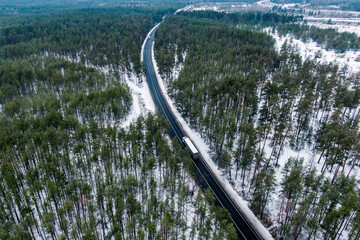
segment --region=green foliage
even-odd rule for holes
[[[175,140],[170,146],[165,136],[167,132],[165,120],[151,114],[145,119],[141,117],[126,129],[118,128],[119,124],[129,112],[132,101],[130,92],[124,81],[124,74],[141,74],[140,47],[148,31],[169,9],[158,10],[134,8],[116,8],[112,9],[94,9],[49,15],[27,16],[1,30],[0,91],[0,203],[4,206],[0,211],[0,239],[112,239],[170,239],[178,236],[184,239],[193,222],[187,213],[192,206],[192,195],[196,189],[190,189],[193,165],[189,156]],[[220,223],[209,212],[209,206],[201,200],[209,229],[220,229]],[[194,234],[200,237],[200,230],[195,228]],[[207,234],[218,236],[216,232],[209,230]],[[220,237],[232,234],[222,232]]]
[[[254,212],[260,216],[260,219],[263,219],[265,208],[267,204],[270,199],[271,193],[274,192],[276,184],[274,172],[274,170],[267,171],[263,169],[255,176],[254,181],[254,186],[252,203],[252,208]]]
[[[174,236],[184,235],[187,231],[182,231],[179,222],[186,222],[190,228],[191,219],[187,219],[187,209],[192,197],[186,181],[190,176],[182,168],[190,158],[181,147],[176,146],[172,152],[165,137],[166,127],[156,115],[145,119],[141,118],[127,130],[98,126],[92,119],[89,124],[82,124],[75,120],[75,127],[63,124],[68,118],[61,119],[59,125],[51,124],[43,129],[37,128],[37,123],[25,117],[22,121],[28,122],[27,127],[21,130],[12,124],[12,120],[0,119],[6,124],[1,126],[1,132],[8,134],[2,143],[0,184],[3,189],[1,203],[5,206],[0,227],[2,236],[18,236],[32,236],[40,224],[44,230],[37,233],[54,238],[61,235],[66,238],[94,239],[112,237],[122,239],[148,236],[160,236],[164,239],[170,239]],[[223,220],[214,220],[205,202],[201,200],[200,202],[209,225],[220,229],[222,225],[218,226]],[[62,141],[54,141],[48,138],[53,129]],[[13,170],[24,164],[24,173]],[[28,227],[22,228],[19,222],[27,220]],[[80,137],[80,126],[86,138]],[[29,217],[35,214],[42,217],[39,219]],[[169,200],[176,201],[177,208]],[[223,236],[231,236],[231,230]],[[47,115],[35,117],[39,120]],[[150,141],[151,145],[146,145],[144,141]],[[178,158],[179,162],[174,164],[173,160]],[[13,211],[15,205],[20,211]],[[229,220],[228,216],[220,218]],[[109,232],[104,229],[115,229]],[[181,194],[177,189],[183,189]],[[153,130],[157,134],[150,134]],[[148,167],[151,160],[152,167]]]
[[[53,126],[58,127],[63,121],[63,115],[60,113],[61,109],[65,116],[81,116],[86,121],[92,118],[97,117],[102,120],[113,118],[122,118],[129,111],[131,103],[131,97],[129,91],[126,86],[115,77],[105,76],[97,71],[93,68],[88,68],[81,64],[73,63],[52,57],[42,59],[33,57],[26,60],[7,61],[3,60],[0,64],[0,74],[2,77],[0,81],[0,102],[3,106],[5,114],[10,117],[16,116],[19,114],[39,114],[44,117],[39,121],[40,127]],[[28,123],[15,119],[15,123],[23,130]]]
[[[258,25],[263,27],[274,26],[287,23],[293,23],[303,18],[302,17],[293,15],[286,15],[274,13],[258,13],[254,12],[242,13],[241,14],[237,13],[227,13],[212,11],[200,11],[196,12],[181,12],[177,14],[189,18],[206,20],[209,24],[209,20],[213,21],[218,24],[235,25],[245,25],[256,26]]]
[[[267,226],[271,226],[271,221],[278,221],[280,225],[275,234],[286,239],[319,238],[334,239],[341,235],[346,228],[352,233],[351,237],[356,239],[360,235],[355,214],[359,204],[359,198],[350,176],[351,170],[359,164],[359,86],[357,77],[348,77],[340,71],[337,65],[319,63],[315,60],[307,59],[303,61],[295,49],[285,42],[278,54],[273,47],[273,39],[253,25],[277,24],[277,28],[302,31],[303,26],[292,24],[280,24],[277,14],[231,14],[203,11],[181,13],[176,16],[167,18],[157,31],[155,41],[155,55],[161,74],[168,83],[168,91],[182,115],[208,142],[213,158],[233,185],[250,201],[252,210],[260,217]],[[297,151],[307,148],[319,155],[319,159],[306,159],[291,157],[284,160],[283,149]],[[269,202],[278,199],[279,208],[268,210]],[[323,31],[319,34],[335,36],[341,38],[337,33]],[[313,168],[317,163],[321,169],[321,175]],[[282,175],[282,180],[276,183],[278,173]],[[345,35],[345,41],[356,43],[349,40],[351,36]],[[282,18],[289,23],[297,19]],[[180,71],[178,75],[173,73],[175,69]],[[348,192],[344,192],[344,186],[348,187]],[[347,172],[347,177],[343,176],[342,172]],[[349,223],[354,226],[349,230]]]
[[[97,66],[111,65],[115,67],[120,67],[129,71],[134,70],[138,75],[142,70],[139,52],[143,41],[147,33],[154,23],[159,21],[166,11],[161,11],[145,10],[126,8],[118,8],[116,9],[94,9],[88,12],[59,14],[50,15],[46,15],[29,19],[29,23],[6,27],[1,29],[0,46],[0,55],[2,59],[24,58],[34,54],[42,55],[53,54],[69,57],[73,59],[77,59],[83,63],[90,63]]]
[[[233,129],[242,119],[250,123],[257,107],[257,99],[254,93],[256,87],[255,78],[260,83],[264,77],[263,72],[250,72],[251,68],[263,69],[265,56],[274,53],[269,49],[272,45],[272,39],[265,35],[247,30],[240,30],[230,27],[220,26],[204,20],[193,19],[186,17],[177,16],[169,18],[159,29],[156,34],[156,55],[161,74],[169,75],[175,63],[171,60],[175,55],[180,56],[187,51],[185,66],[178,79],[170,79],[169,87],[170,93],[178,102],[184,117],[189,119],[195,128],[199,128],[196,122],[202,122],[202,131],[210,133],[215,140],[214,145],[220,162],[224,166],[228,165],[230,155],[224,152],[227,141],[232,142],[238,129]],[[217,79],[217,74],[227,70],[228,74]],[[202,109],[205,105],[209,105],[208,111],[204,113]],[[224,133],[229,136],[227,140],[221,137]],[[198,89],[196,94],[191,93],[194,88]],[[266,64],[273,64],[272,58]],[[239,114],[244,108],[245,114]],[[248,76],[241,74],[244,70]],[[215,116],[220,120],[215,122]],[[169,46],[169,42],[174,43]]]

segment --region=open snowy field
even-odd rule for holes
[[[332,19],[332,24],[327,24],[320,22],[312,21],[308,21],[308,23],[309,25],[324,29],[328,28],[332,28],[339,32],[348,32],[358,34],[356,35],[360,36],[360,19],[356,19],[359,21],[355,23],[357,24],[346,24],[339,22],[334,22]]]

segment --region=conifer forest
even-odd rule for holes
[[[199,137],[209,149],[208,153],[221,175],[231,186],[275,239],[360,239],[360,72],[351,72],[348,67],[326,60],[319,52],[314,58],[304,57],[293,41],[311,42],[327,51],[343,54],[360,49],[360,36],[355,33],[340,32],[332,28],[322,28],[307,24],[303,16],[270,12],[245,12],[229,13],[222,11],[189,10],[184,6],[204,1],[160,0],[129,1],[125,0],[56,1],[30,0],[9,1],[0,4],[0,239],[19,240],[35,239],[46,240],[135,240],[240,239],[229,210],[221,206],[210,188],[204,188],[191,155],[181,142],[169,133],[170,125],[166,118],[151,106],[151,96],[146,80],[147,72],[141,55],[150,31],[159,23],[154,39],[154,64],[179,115]],[[277,38],[293,37],[284,41],[278,50]],[[343,8],[357,9],[358,4],[347,4]],[[246,5],[257,1],[245,0]]]
[[[360,235],[359,221],[360,215],[359,209],[360,205],[358,181],[354,172],[359,166],[360,140],[359,127],[360,111],[360,88],[359,75],[349,76],[344,69],[340,69],[338,65],[321,63],[315,59],[301,59],[299,52],[286,41],[278,53],[274,48],[274,39],[263,29],[268,27],[281,33],[288,32],[298,32],[299,25],[296,17],[284,15],[247,13],[241,14],[230,14],[201,11],[199,12],[184,12],[167,18],[156,33],[155,41],[156,59],[159,65],[159,70],[166,81],[169,94],[175,102],[178,110],[191,126],[199,132],[209,145],[212,150],[213,159],[222,171],[224,177],[238,187],[239,194],[249,201],[251,209],[269,227],[276,221],[277,226],[271,229],[274,236],[285,239],[336,239],[347,230],[348,239],[358,239]],[[326,36],[334,31],[325,31],[304,25],[299,32],[299,37],[315,36],[314,31],[318,30],[320,35]],[[328,42],[327,48],[332,48],[341,51],[358,47],[351,44],[359,41],[359,37],[354,37],[353,41],[349,40],[349,45],[343,50]],[[303,150],[308,150],[315,154],[316,159],[305,159],[297,154]],[[278,200],[279,205],[272,205],[273,200]]]
[[[142,81],[143,69],[140,60],[140,47],[149,30],[171,9],[161,10],[134,8],[117,8],[43,15],[36,15],[26,24],[20,16],[17,24],[2,28],[0,40],[0,177],[0,239],[189,239],[193,238],[236,239],[236,233],[226,210],[216,206],[211,191],[202,192],[196,184],[190,156],[177,143],[168,137],[168,125],[161,116],[150,114],[139,118],[125,129],[121,127],[121,122],[131,110],[132,98],[129,88],[124,80],[126,75],[134,74],[138,82]]]

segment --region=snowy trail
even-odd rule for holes
[[[123,74],[122,76],[129,87],[133,102],[132,103],[131,109],[129,113],[123,121],[121,122],[120,127],[125,128],[129,127],[131,123],[133,123],[140,116],[145,116],[149,113],[155,113],[156,111],[155,105],[150,92],[149,87],[145,78],[145,76],[140,76],[140,79],[132,73],[131,75]],[[143,60],[143,54],[146,40],[149,36],[152,30],[151,30],[145,39],[141,49],[141,63]],[[138,81],[141,80],[141,82]]]
[[[145,77],[141,77],[142,82],[140,83],[137,82],[138,78],[133,75],[129,76],[125,75],[124,77],[127,84],[129,86],[133,102],[132,101],[132,106],[130,112],[123,121],[120,125],[123,128],[127,128],[132,123],[140,116],[142,115],[144,116],[149,113],[155,113],[156,109],[155,110],[155,105],[152,99],[149,88],[145,79]]]

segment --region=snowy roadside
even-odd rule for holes
[[[278,52],[286,41],[290,45],[294,46],[300,54],[303,61],[307,59],[315,59],[321,63],[330,63],[339,65],[340,69],[343,69],[345,76],[352,76],[360,71],[360,52],[350,50],[343,53],[338,53],[333,50],[326,50],[315,42],[311,40],[304,42],[290,35],[281,36],[276,32],[272,34],[269,28],[265,30],[276,40],[275,47]],[[293,151],[287,141],[279,159],[279,166],[276,170],[275,178],[278,184],[270,202],[266,209],[269,213],[271,220],[275,224],[271,227],[278,226],[276,223],[277,217],[282,217],[277,215],[283,197],[280,190],[280,184],[283,179],[282,170],[290,157],[295,158],[304,158],[303,165],[304,169],[316,168],[318,174],[320,175],[323,162],[317,163],[320,154],[314,150],[312,146],[307,145],[300,151]],[[166,84],[158,73],[158,68],[153,55],[154,51],[152,45],[152,60],[161,90],[168,102],[172,112],[176,116],[186,133],[192,140],[214,172],[222,182],[221,183],[227,190],[232,193],[232,197],[240,206],[239,201],[247,207],[248,203],[242,199],[238,200],[239,197],[235,190],[244,189],[239,183],[233,188],[226,179],[226,174],[213,163],[209,154],[211,152],[209,146],[204,142],[199,133],[190,128],[176,108],[174,103],[167,94],[166,88]],[[265,149],[265,158],[269,158],[272,153],[272,147],[267,143]],[[360,180],[359,168],[355,168],[351,175],[356,176],[357,180]],[[343,231],[341,239],[347,239],[346,231]],[[330,173],[324,171],[324,177],[331,177]],[[173,74],[177,75],[179,71],[175,68]],[[317,121],[318,119],[314,118],[310,121]],[[360,28],[356,28],[360,33]],[[349,166],[345,166],[346,171]]]
[[[124,118],[120,120],[118,126],[122,128],[126,128],[136,121],[139,116],[145,116],[149,113],[155,113],[156,109],[155,110],[155,105],[152,99],[149,88],[146,81],[145,76],[137,76],[133,73],[127,73],[120,71],[120,80],[126,83],[129,88],[132,99],[132,103],[131,108],[128,114]],[[88,66],[96,69],[105,75],[111,76],[111,71],[106,68],[102,68],[94,66]],[[112,126],[116,123],[113,123]]]
[[[141,76],[142,82],[138,84],[138,79],[134,74],[128,75],[124,74],[123,78],[129,87],[132,98],[132,104],[131,109],[129,113],[121,123],[119,127],[126,128],[132,123],[135,122],[138,117],[142,115],[146,115],[148,113],[155,113],[156,109],[155,110],[155,105],[152,99],[148,85],[145,79],[145,76]]]
[[[209,154],[210,150],[209,146],[206,144],[199,133],[189,127],[189,126],[175,107],[174,103],[168,95],[164,82],[158,72],[158,67],[154,55],[154,42],[152,48],[151,55],[154,68],[159,85],[162,92],[169,105],[172,112],[177,119],[182,128],[186,133],[192,140],[194,144],[201,153],[204,159],[218,179],[223,188],[228,192],[233,201],[238,207],[246,217],[249,221],[265,239],[273,239],[269,232],[257,218],[249,208],[248,206],[248,202],[238,195],[238,193],[231,186],[229,182],[223,179],[221,172],[218,168],[213,162]]]
[[[153,100],[146,80],[146,75],[143,78],[143,83],[144,85],[142,90],[138,87],[136,83],[135,84],[136,80],[130,78],[126,81],[130,87],[132,95],[134,100],[140,98],[137,94],[142,94],[144,99],[148,106],[144,106],[146,110],[152,112],[156,111],[155,105]],[[122,125],[126,126],[130,124],[133,119],[136,119],[142,112],[139,106],[134,105],[133,111],[129,114],[125,121]],[[195,190],[192,199],[195,199],[199,193],[199,189],[196,184],[192,178],[184,178],[188,180],[184,184],[190,189]],[[192,205],[188,206],[186,205],[187,210],[186,213],[186,217],[190,223],[195,220],[195,215],[196,208]],[[152,33],[162,22],[160,22],[154,27],[150,30],[144,41],[142,45],[141,52],[141,62],[143,62],[143,57],[145,45],[146,41]],[[185,11],[192,6],[189,6],[184,8],[176,10],[175,14],[181,11]],[[158,78],[157,64],[154,65],[156,75]],[[186,234],[189,239],[191,233],[187,231]],[[171,147],[171,139],[168,137],[168,141]],[[152,50],[152,58],[153,56],[153,48]],[[154,175],[160,175],[158,173]],[[135,97],[134,92],[136,95]],[[168,95],[163,95],[166,96]]]
[[[125,117],[125,118],[120,121],[119,127],[126,128],[130,126],[130,124],[135,122],[139,116],[145,116],[149,113],[155,113],[156,110],[155,105],[152,99],[150,91],[144,75],[136,76],[133,72],[127,73],[123,71],[120,71],[120,80],[124,81],[130,89],[130,93],[132,97],[132,103],[131,108],[129,112]],[[111,76],[111,70],[108,68],[104,68],[91,65],[88,67],[92,67],[103,73],[104,75]],[[143,45],[141,52],[143,52]]]

